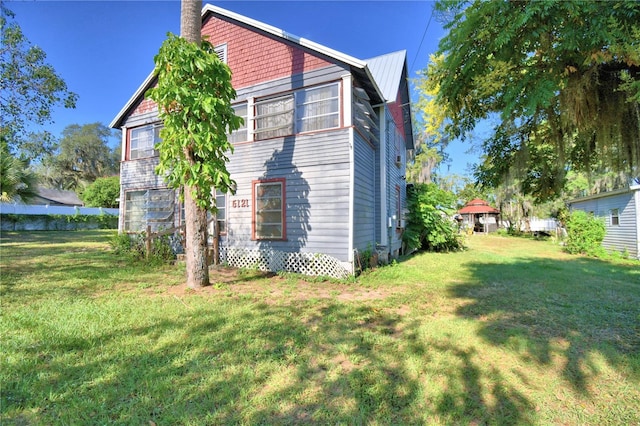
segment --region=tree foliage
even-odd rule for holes
[[[37,180],[35,176],[26,166],[25,162],[12,155],[9,151],[6,143],[0,140],[0,202],[28,201],[36,195],[36,188]]]
[[[214,46],[203,40],[200,46],[170,33],[155,59],[156,64],[155,73],[158,77],[158,84],[148,92],[148,96],[158,103],[164,127],[161,131],[161,141],[157,147],[160,155],[160,162],[156,172],[164,176],[169,186],[174,188],[189,187],[198,206],[205,209],[212,209],[211,194],[216,189],[226,192],[232,188],[233,182],[226,168],[227,153],[233,152],[233,146],[227,141],[227,134],[239,128],[242,119],[235,115],[231,103],[237,94],[231,85],[231,72],[227,65],[220,61],[214,51]]]
[[[457,250],[463,248],[462,238],[451,218],[455,212],[455,194],[443,190],[433,183],[427,184],[415,184],[408,192],[407,202],[409,211],[406,230],[403,235],[403,239],[410,249],[418,249],[441,252]]]
[[[609,172],[622,172],[631,177],[638,177],[640,166],[640,2],[630,0],[606,2],[572,0],[508,1],[444,1],[437,2],[437,8],[451,18],[444,26],[450,32],[440,41],[439,52],[444,58],[441,64],[435,64],[430,75],[439,87],[439,100],[446,109],[451,124],[448,129],[454,137],[464,137],[486,118],[497,117],[499,123],[484,144],[485,160],[478,173],[479,180],[494,186],[509,175],[520,177],[524,192],[534,195],[540,200],[558,196],[564,184],[567,170]]]
[[[73,124],[64,128],[60,141],[53,143],[37,155],[38,137],[43,134],[33,134],[23,149],[29,149],[31,155],[27,156],[36,162],[31,164],[42,184],[54,188],[79,191],[100,177],[108,177],[119,173],[120,155],[120,146],[113,149],[109,147],[109,140],[113,132],[103,124],[97,122],[83,125]]]
[[[211,196],[216,189],[228,193],[235,185],[226,169],[227,153],[233,151],[233,146],[227,141],[227,134],[239,128],[242,119],[234,114],[231,102],[237,95],[231,84],[231,72],[227,65],[220,61],[210,42],[201,40],[200,1],[183,0],[181,4],[181,38],[170,34],[155,57],[157,82],[156,86],[148,91],[148,96],[158,104],[160,117],[164,123],[161,133],[162,142],[157,146],[161,158],[155,171],[164,176],[169,187],[182,189],[185,209],[185,247],[187,287],[198,288],[209,284],[207,252],[207,210],[217,212]]]
[[[0,136],[8,145],[9,151],[13,153],[19,148],[20,140],[24,137],[28,124],[32,123],[40,125],[47,124],[52,121],[52,111],[55,106],[60,105],[69,108],[74,108],[78,96],[67,89],[67,85],[61,77],[57,75],[53,67],[46,63],[46,54],[41,48],[31,45],[22,32],[18,24],[13,21],[14,14],[0,2],[0,27],[1,32],[0,55]]]
[[[90,207],[95,207],[114,208],[118,207],[120,191],[120,181],[119,176],[112,176],[110,177],[102,177],[98,178],[81,191],[80,196],[85,206]]]
[[[63,175],[68,184],[77,187],[79,182],[92,183],[99,177],[110,176],[119,172],[119,160],[108,145],[111,130],[99,122],[82,125],[74,124],[67,126],[63,131],[59,146],[59,152],[55,158],[56,166]]]
[[[418,101],[414,104],[412,109],[415,113],[414,121],[415,125],[414,132],[419,143],[414,159],[407,165],[407,181],[417,183],[431,183],[434,177],[436,168],[443,162],[447,160],[444,150],[449,140],[445,130],[446,110],[439,105],[438,100],[439,86],[434,83],[434,79],[429,78],[429,68],[421,72],[419,77],[414,82],[419,95]],[[442,57],[431,56],[430,63],[442,63]]]

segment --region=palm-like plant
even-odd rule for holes
[[[19,200],[24,202],[36,196],[36,187],[37,179],[35,174],[30,171],[25,163],[12,155],[4,143],[0,145],[0,202],[11,202]]]

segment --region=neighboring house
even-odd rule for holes
[[[476,198],[466,203],[465,206],[457,211],[467,229],[473,229],[474,232],[480,232],[486,233],[498,231],[498,219],[500,211],[490,206],[489,203],[482,199]]]
[[[71,207],[82,206],[83,202],[78,198],[77,194],[73,191],[55,189],[38,187],[36,189],[36,196],[30,199],[28,204],[33,205],[67,206]]]
[[[627,252],[630,257],[640,259],[640,184],[624,189],[602,193],[572,200],[568,203],[570,210],[581,210],[592,214],[603,219],[606,227],[606,233],[602,245],[610,251]]]
[[[406,201],[405,168],[407,150],[414,149],[405,51],[399,51],[363,61],[257,21],[208,4],[203,9],[203,33],[216,48],[220,58],[228,64],[233,74],[232,83],[237,93],[234,105],[236,114],[244,118],[246,125],[229,136],[235,147],[227,167],[237,185],[235,194],[217,194],[221,259],[233,266],[292,271],[320,275],[344,276],[353,273],[358,263],[356,254],[377,250],[382,258],[396,257],[400,254]],[[155,104],[143,96],[146,90],[156,84],[151,74],[109,126],[122,129],[121,201],[120,231],[137,233],[150,225],[155,229],[174,227],[182,222],[181,210],[176,193],[167,189],[163,179],[153,172],[158,160],[154,145],[158,140],[160,127]]]

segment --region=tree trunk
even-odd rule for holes
[[[185,185],[184,192],[185,214],[185,246],[187,286],[191,288],[198,288],[209,285],[209,280],[207,256],[207,218],[206,209],[200,208],[196,203],[191,194],[192,188]],[[202,0],[181,0],[181,37],[190,42],[201,43],[201,18]],[[187,153],[187,157],[192,157],[191,153]]]
[[[181,25],[180,23],[181,32],[180,36],[190,42],[199,43],[201,42],[201,18],[202,0],[182,0],[181,3]]]
[[[192,197],[190,187],[185,187],[184,204],[185,202],[185,233],[186,247],[185,252],[186,268],[187,286],[190,288],[199,288],[209,285],[209,279],[207,255],[207,213],[205,209],[200,208]]]

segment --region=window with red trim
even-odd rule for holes
[[[254,208],[253,215],[253,235],[254,239],[284,240],[286,238],[285,219],[285,179],[269,179],[271,180],[253,181],[253,204]]]
[[[155,124],[143,126],[130,129],[129,134],[129,145],[128,159],[133,160],[141,158],[153,157],[158,155],[158,153],[155,149],[155,145],[161,141],[160,136],[161,124]]]

